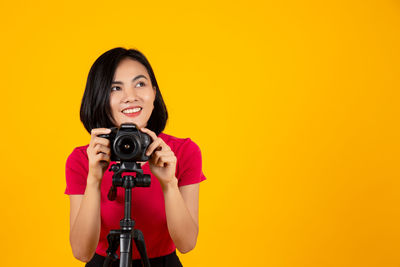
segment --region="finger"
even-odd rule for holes
[[[163,156],[169,156],[174,155],[172,151],[157,151],[155,152],[154,152],[152,156],[154,164],[155,163],[157,163],[160,157]]]
[[[152,139],[153,141],[157,139],[158,138],[156,134],[152,131],[146,128],[140,128],[141,131],[148,134]]]
[[[98,144],[100,144],[108,147],[110,143],[110,141],[108,139],[100,137],[95,137],[93,140],[93,144],[94,146]]]
[[[102,134],[107,134],[111,132],[111,129],[107,128],[96,128],[91,130],[91,134],[92,136],[96,136]]]
[[[106,154],[100,153],[96,155],[96,160],[99,161],[103,161],[110,162],[110,156]]]
[[[100,135],[103,134],[109,134],[111,131],[111,129],[105,128],[94,128],[96,129],[92,129],[91,134],[91,140],[90,142]]]
[[[111,151],[112,150],[108,147],[100,144],[98,144],[93,148],[93,152],[94,154],[98,154],[100,153],[110,155]]]
[[[158,138],[152,142],[149,146],[146,152],[147,157],[148,156],[152,154],[155,149],[156,151],[156,148],[160,147],[163,141],[161,138]]]
[[[171,156],[161,156],[156,164],[156,166],[163,167],[165,167],[172,164],[176,163],[176,157],[173,155],[169,155]]]

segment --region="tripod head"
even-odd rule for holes
[[[112,179],[112,186],[108,194],[108,199],[111,201],[115,200],[117,191],[115,187],[122,187],[126,189],[130,189],[136,187],[149,187],[151,183],[151,175],[143,174],[143,170],[142,170],[140,165],[136,162],[126,161],[122,161],[122,162],[111,165],[110,171],[114,172]],[[131,175],[121,176],[125,172],[132,172],[136,173],[136,177],[130,176]]]

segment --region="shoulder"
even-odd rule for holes
[[[88,158],[86,150],[88,145],[84,146],[75,147],[69,155],[66,161],[65,176],[66,174],[66,187],[65,194],[71,195],[76,194],[80,195],[84,193],[86,186],[86,182],[88,170]]]
[[[174,153],[177,159],[176,172],[176,176],[178,180],[178,186],[182,186],[187,185],[198,183],[206,179],[202,171],[202,158],[200,149],[198,145],[193,141],[189,138],[180,138],[162,133],[158,136],[163,139],[166,144],[170,146],[171,149]]]
[[[174,152],[177,156],[181,154],[185,154],[193,152],[200,151],[200,149],[198,145],[190,138],[180,138],[170,135],[164,133],[160,133],[159,136]]]
[[[82,158],[88,158],[87,153],[87,149],[89,145],[84,145],[86,146],[81,146],[75,147],[71,153],[70,154],[68,158],[77,158],[75,157]]]
[[[66,167],[69,168],[76,168],[78,164],[79,165],[82,166],[86,165],[87,161],[88,161],[87,150],[88,145],[84,145],[86,146],[81,146],[75,147],[71,153],[69,155],[66,162]]]

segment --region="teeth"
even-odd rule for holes
[[[139,108],[128,109],[121,111],[124,113],[135,113],[140,111],[141,110],[143,109],[139,107]]]

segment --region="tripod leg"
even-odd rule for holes
[[[119,244],[120,231],[118,230],[111,230],[109,234],[108,233],[107,238],[109,246],[106,252],[107,252],[107,256],[103,264],[103,267],[111,267],[113,262],[117,260],[118,259],[118,255],[115,253],[118,248]]]
[[[133,232],[133,237],[137,248],[140,254],[142,263],[144,267],[150,267],[150,263],[148,258],[143,235],[141,231],[137,229],[134,229]]]
[[[132,256],[131,252],[132,248],[131,243],[132,245],[132,240],[131,233],[129,232],[122,232],[120,236],[120,267],[131,267],[132,263]]]

